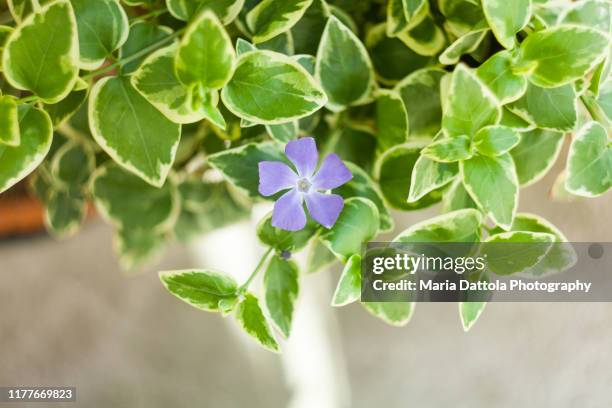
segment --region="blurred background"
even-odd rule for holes
[[[189,247],[174,246],[165,251],[157,263],[132,274],[121,271],[112,248],[111,229],[98,218],[91,219],[76,237],[60,242],[40,233],[0,239],[0,386],[77,386],[77,402],[48,406],[137,408],[228,407],[449,407],[612,407],[612,304],[546,303],[514,304],[490,303],[470,333],[463,333],[456,304],[419,304],[411,322],[404,328],[389,327],[355,304],[340,309],[329,306],[339,273],[336,267],[303,278],[292,340],[283,343],[283,354],[277,355],[262,350],[237,330],[233,321],[189,307],[166,292],[156,275],[158,270],[223,266],[239,279],[252,269],[258,250],[253,241],[255,219],[202,238]],[[521,193],[520,210],[540,214],[560,228],[571,241],[611,241],[612,194],[593,200],[554,203],[548,196],[558,170]],[[397,232],[440,211],[437,206],[422,212],[397,214]],[[10,225],[15,206],[9,206],[6,195],[0,207],[0,221]]]

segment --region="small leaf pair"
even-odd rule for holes
[[[272,351],[279,351],[279,346],[272,330],[256,296],[249,292],[244,293],[232,277],[226,274],[207,270],[164,271],[159,274],[162,282],[168,291],[181,300],[201,310],[226,314],[234,312],[235,317],[245,331],[264,347]],[[263,279],[265,304],[271,318],[285,338],[289,336],[293,319],[294,305],[299,292],[298,273],[297,265],[292,261],[284,259],[277,254],[270,258]]]
[[[275,339],[259,304],[257,297],[251,293],[241,294],[235,280],[227,274],[206,270],[182,270],[176,271],[159,272],[160,280],[167,290],[179,299],[196,308],[204,311],[228,313],[234,311],[237,320],[248,334],[255,338],[261,345],[272,351],[278,351],[278,344]]]
[[[457,137],[445,138],[435,141],[423,149],[422,154],[431,159],[443,163],[451,163],[469,159],[476,153],[487,156],[493,157],[502,155],[506,153],[516,146],[520,141],[520,136],[516,131],[509,127],[496,125],[484,127],[475,134],[473,138],[463,135]]]

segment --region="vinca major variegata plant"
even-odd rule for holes
[[[0,193],[25,179],[44,205],[49,232],[62,238],[77,233],[90,202],[114,229],[118,257],[126,268],[134,268],[162,250],[167,241],[184,241],[248,216],[253,203],[269,201],[274,207],[253,232],[268,249],[245,283],[234,280],[235,271],[187,270],[159,273],[166,290],[197,309],[233,316],[254,339],[269,350],[279,350],[278,336],[289,337],[301,279],[335,261],[345,264],[331,304],[341,306],[361,300],[361,245],[395,229],[390,210],[414,211],[440,203],[441,215],[392,234],[401,242],[457,242],[566,242],[564,234],[540,216],[516,212],[521,189],[541,179],[559,161],[564,168],[553,187],[553,198],[601,196],[612,187],[612,157],[611,2],[602,0],[175,0],[10,0],[0,3]],[[363,308],[392,325],[406,325],[415,309],[412,302],[362,302]],[[485,302],[460,303],[460,318],[467,331],[481,314]],[[300,268],[293,255],[307,250],[308,265]],[[564,262],[563,252],[541,262]],[[261,290],[252,283],[261,279]]]

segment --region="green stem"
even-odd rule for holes
[[[586,109],[590,115],[592,119],[601,123],[604,124],[606,123],[601,114],[600,113],[590,97],[585,97],[587,96],[581,94],[580,99],[583,105]]]
[[[38,0],[31,0],[32,7],[35,12],[39,12],[41,10],[41,6]]]
[[[30,103],[38,100],[38,97],[35,95],[31,95],[26,97],[25,97],[18,100],[18,103],[23,104]]]
[[[268,248],[268,249],[263,255],[259,262],[245,283],[241,286],[240,287],[238,291],[242,293],[246,291],[253,280],[257,275],[267,259],[271,252],[272,252],[273,248]]]
[[[106,73],[124,64],[128,63],[132,61],[148,54],[181,35],[185,31],[185,27],[179,30],[155,43],[148,46],[124,59],[119,60],[107,66],[101,68],[86,75],[81,79],[87,80],[91,79],[95,77]]]
[[[131,20],[132,25],[133,23],[142,21],[147,20],[151,18],[157,17],[164,14],[168,13],[168,9],[158,9],[160,10],[155,10],[145,14],[139,16]]]

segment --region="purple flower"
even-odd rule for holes
[[[306,216],[303,205],[304,201],[312,218],[325,227],[330,228],[334,225],[344,206],[343,198],[335,194],[327,194],[323,192],[339,187],[353,178],[352,174],[336,154],[331,154],[326,157],[317,173],[318,153],[314,138],[306,137],[286,143],[285,152],[287,157],[295,167],[297,172],[287,165],[281,162],[263,161],[259,163],[259,192],[264,196],[270,196],[284,190],[289,190],[277,200],[274,206],[272,218],[272,226],[286,230],[295,231],[303,229],[306,224]]]

